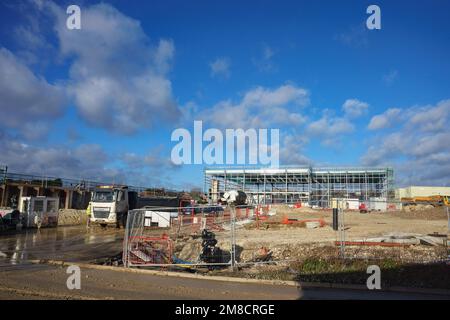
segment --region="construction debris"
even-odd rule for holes
[[[309,229],[317,228],[318,227],[322,227],[326,225],[325,221],[322,219],[302,219],[288,218],[286,214],[282,219],[281,223],[286,225],[299,224],[303,224]]]
[[[446,245],[447,239],[441,236],[437,235],[423,235],[419,234],[397,233],[391,233],[384,236],[373,238],[368,238],[363,240],[357,241],[345,241],[345,245],[375,246],[385,246],[389,247],[400,246],[407,246],[423,244],[424,245],[439,246]],[[336,245],[340,245],[340,241],[335,241]]]

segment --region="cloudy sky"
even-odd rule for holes
[[[450,185],[450,3],[446,1],[376,1],[381,8],[382,30],[368,30],[365,26],[369,1],[121,1],[84,1],[2,0],[0,5],[0,164],[7,164],[11,171],[74,178],[84,178],[128,183],[136,185],[186,188],[203,186],[203,165],[175,165],[170,161],[172,131],[177,128],[192,130],[194,120],[202,120],[205,128],[275,128],[280,130],[280,164],[308,166],[394,166],[397,185]],[[81,7],[81,30],[68,30],[66,9],[72,3]]]

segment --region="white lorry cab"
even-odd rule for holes
[[[90,223],[99,224],[103,226],[110,224],[114,224],[119,228],[121,223],[125,228],[126,219],[129,208],[129,194],[128,187],[124,186],[100,186],[93,190],[90,205]]]

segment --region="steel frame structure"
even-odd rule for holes
[[[330,208],[332,198],[355,199],[367,201],[372,197],[390,199],[394,198],[394,174],[392,168],[352,167],[285,167],[276,169],[268,168],[204,168],[204,191],[208,196],[210,203],[216,202],[226,191],[234,189],[245,191],[253,203],[261,204],[306,202],[313,206],[325,207]]]

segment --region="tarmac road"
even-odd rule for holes
[[[411,293],[403,293],[362,290],[315,288],[300,288],[295,286],[264,284],[229,282],[205,279],[195,279],[167,276],[153,275],[130,272],[81,268],[81,290],[68,290],[66,283],[69,276],[66,272],[66,267],[36,264],[24,264],[20,266],[3,265],[0,269],[0,299],[149,299],[194,300],[213,299],[250,300],[329,299],[450,299],[448,296]]]
[[[10,266],[0,272],[0,299],[144,299],[273,299],[294,299],[299,298],[299,290],[295,287],[271,285],[247,284],[198,279],[193,279],[143,274],[119,271],[91,269],[85,268],[81,269],[81,290],[69,290],[65,284],[69,276],[66,272],[66,267],[62,267],[46,265],[24,265],[19,268],[15,268]]]

